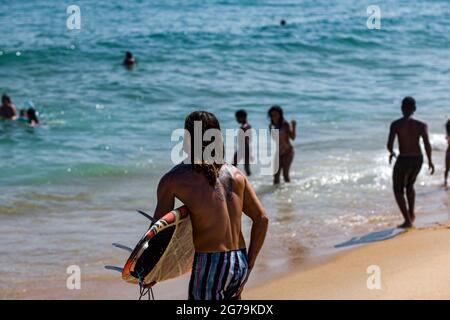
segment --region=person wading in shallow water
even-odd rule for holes
[[[283,172],[283,177],[285,182],[290,182],[290,178],[289,173],[291,165],[293,161],[294,155],[294,149],[290,141],[296,139],[296,121],[292,119],[291,124],[284,119],[282,107],[278,106],[272,106],[268,112],[268,116],[270,119],[270,129],[279,129],[279,143],[277,153],[278,159],[279,157],[278,169],[274,176],[274,184],[279,184],[281,171]]]
[[[445,167],[444,180],[444,184],[445,188],[448,188],[448,176],[450,169],[450,119],[449,119],[446,124],[446,128],[447,138],[448,147],[446,152],[445,161]]]
[[[244,110],[238,110],[235,114],[236,121],[241,125],[239,134],[242,134],[242,138],[238,138],[238,149],[235,153],[233,159],[233,165],[236,166],[240,162],[243,152],[244,164],[244,169],[248,177],[251,175],[250,164],[250,140],[251,136],[246,134],[246,132],[250,132],[251,126],[247,120],[247,112]]]
[[[430,172],[434,175],[434,166],[432,160],[432,152],[426,124],[413,118],[413,115],[416,110],[416,101],[411,97],[405,97],[402,102],[401,110],[402,108],[403,117],[395,121],[391,124],[387,147],[390,154],[389,163],[391,164],[393,159],[397,157],[393,172],[393,186],[396,201],[403,216],[405,221],[397,227],[404,228],[412,228],[415,218],[415,193],[414,184],[423,164],[423,157],[420,145],[420,139],[422,138],[424,143]],[[396,136],[398,139],[400,153],[398,158],[393,150]],[[405,189],[406,195],[407,203],[405,199]]]
[[[189,208],[193,231],[193,240],[196,253],[194,259],[189,287],[189,299],[196,300],[224,300],[239,299],[242,291],[265,239],[268,226],[268,219],[264,209],[248,179],[239,169],[220,160],[211,161],[205,158],[204,153],[206,147],[213,143],[218,143],[218,150],[223,149],[223,141],[203,142],[203,135],[207,130],[214,129],[220,133],[220,126],[216,117],[211,113],[203,111],[196,111],[186,117],[185,122],[186,135],[184,142],[184,149],[189,155],[187,163],[182,163],[176,166],[162,177],[157,188],[157,204],[154,217],[159,220],[165,213],[173,210],[176,197]],[[242,212],[252,219],[250,243],[247,253],[245,241],[241,231],[241,224]],[[200,125],[202,137],[195,139],[194,128],[196,123]],[[198,147],[201,151],[200,155],[195,153]],[[201,147],[195,144],[201,142]]]

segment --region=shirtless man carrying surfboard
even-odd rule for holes
[[[201,131],[202,137],[207,130],[212,129],[220,130],[220,126],[216,117],[211,113],[203,111],[196,111],[187,116],[185,120],[185,130],[189,133],[190,139],[185,139],[185,149],[189,153],[188,162],[177,165],[170,171],[163,176],[159,183],[157,191],[157,204],[154,218],[159,219],[168,212],[174,209],[174,202],[176,197],[183,202],[191,212],[190,216],[193,230],[193,243],[196,250],[189,287],[189,299],[198,300],[222,300],[239,299],[244,286],[254,265],[265,238],[268,226],[268,220],[263,207],[250,183],[244,174],[236,167],[223,163],[211,162],[204,160],[203,155],[195,155],[196,143],[194,126],[196,122],[201,124]],[[241,224],[242,212],[252,219],[251,237],[248,252],[241,230]],[[201,139],[201,152],[212,142]]]

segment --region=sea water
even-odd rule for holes
[[[394,226],[402,221],[391,191],[391,172],[385,147],[390,122],[400,116],[400,100],[407,95],[415,96],[418,106],[417,117],[429,123],[437,175],[428,176],[425,164],[417,184],[417,212],[420,217],[449,213],[449,196],[442,188],[444,152],[446,148],[444,125],[450,115],[450,1],[377,1],[381,14],[381,29],[369,29],[367,25],[369,1],[218,0],[162,1],[77,1],[80,11],[80,29],[67,29],[67,4],[57,1],[1,1],[0,12],[0,91],[9,93],[18,109],[27,107],[30,100],[39,112],[42,125],[34,128],[14,122],[0,121],[0,289],[2,297],[14,296],[34,283],[39,287],[45,286],[45,279],[58,279],[64,287],[67,265],[79,265],[91,278],[104,273],[103,264],[122,264],[127,254],[118,254],[110,245],[113,241],[132,246],[146,229],[147,221],[133,211],[140,208],[152,212],[156,203],[155,191],[159,178],[171,167],[170,152],[175,143],[170,140],[172,131],[183,126],[184,117],[193,110],[204,109],[217,114],[223,128],[237,128],[233,113],[240,108],[247,110],[249,123],[256,129],[268,128],[267,109],[274,104],[282,105],[287,120],[296,119],[298,126],[291,183],[273,187],[271,177],[254,175],[250,178],[270,217],[270,229],[260,264],[269,268],[279,261],[287,261],[296,268],[307,254],[326,248],[353,235]],[[132,70],[123,69],[121,63],[126,50],[132,51],[139,64]],[[247,234],[251,221],[244,219],[244,229]],[[280,27],[282,19],[288,23]]]

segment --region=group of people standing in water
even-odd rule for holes
[[[285,182],[290,182],[290,178],[289,171],[294,158],[294,149],[291,143],[296,137],[296,120],[289,122],[284,118],[284,111],[280,106],[276,105],[270,108],[267,113],[270,120],[269,128],[278,130],[278,148],[277,152],[278,162],[278,168],[274,175],[274,184],[280,184],[280,175],[282,174]],[[243,148],[245,152],[236,152],[233,159],[233,165],[237,165],[242,159],[238,158],[238,154],[244,154],[244,159],[243,164],[247,176],[251,176],[250,163],[250,137],[246,136],[244,140],[244,146],[239,146],[239,148]],[[248,122],[247,117],[247,112],[244,110],[238,110],[235,114],[236,120],[241,126],[240,128],[244,133],[252,127]]]
[[[37,112],[32,106],[27,109],[21,109],[17,115],[17,110],[11,99],[7,94],[3,94],[2,96],[0,110],[0,119],[15,120],[22,122],[27,123],[32,126],[39,125],[39,120],[37,114]]]

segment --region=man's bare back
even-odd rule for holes
[[[244,195],[251,193],[245,176],[236,168],[226,164],[220,169],[218,182],[215,188],[211,187],[203,175],[195,171],[187,164],[180,164],[174,168],[162,178],[159,190],[163,193],[170,193],[184,203],[190,209],[193,228],[193,239],[196,252],[216,252],[234,250],[245,248],[245,243],[241,231],[241,220],[244,207]],[[167,204],[158,202],[158,207],[155,214],[156,219],[162,217],[164,213],[173,208],[173,202],[169,203],[170,199]],[[261,214],[263,211],[262,206],[258,208],[244,208],[250,214]],[[260,205],[259,201],[251,205],[256,206]]]

